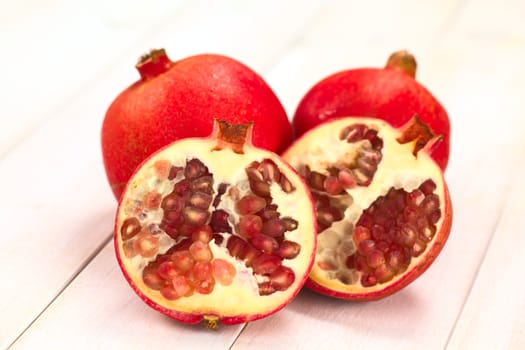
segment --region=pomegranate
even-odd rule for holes
[[[380,299],[397,291],[409,284],[431,265],[445,244],[451,228],[452,208],[448,190],[440,168],[428,154],[441,138],[432,134],[428,126],[415,116],[407,125],[397,129],[380,119],[360,117],[345,117],[328,121],[307,132],[282,155],[304,178],[311,189],[315,204],[318,227],[318,239],[314,266],[306,286],[323,294],[339,298],[358,301]]]
[[[450,145],[450,122],[446,111],[437,99],[422,85],[415,80],[416,62],[415,57],[406,51],[399,51],[390,56],[384,68],[364,68],[345,70],[326,77],[312,87],[300,101],[293,118],[293,127],[298,137],[311,128],[331,118],[349,116],[365,116],[383,119],[396,128],[406,124],[416,113],[424,123],[429,126],[434,134],[442,136],[442,142],[434,148],[432,157],[441,168],[445,170],[448,162]]]
[[[140,165],[125,188],[117,211],[114,243],[118,262],[125,277],[133,289],[148,305],[166,315],[185,323],[197,323],[204,320],[207,327],[216,328],[219,323],[232,324],[255,320],[274,313],[290,302],[304,284],[312,267],[316,243],[316,221],[310,192],[300,176],[276,154],[250,145],[251,126],[217,121],[211,138],[190,138],[176,141],[156,152]]]
[[[214,54],[203,54],[193,56],[174,62],[169,59],[164,49],[152,51],[141,58],[136,66],[140,75],[140,79],[120,93],[112,103],[106,113],[102,128],[102,147],[105,170],[114,195],[119,198],[126,183],[135,169],[145,158],[158,149],[175,140],[191,137],[206,137],[211,134],[214,117],[236,123],[254,122],[253,142],[256,146],[276,152],[282,152],[292,141],[292,128],[285,111],[275,94],[261,77],[245,65],[231,58]]]

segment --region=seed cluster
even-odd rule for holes
[[[157,161],[154,166],[156,177],[160,180],[170,180],[174,188],[165,196],[155,192],[147,192],[134,212],[141,213],[148,209],[163,211],[160,223],[141,224],[141,215],[127,217],[120,229],[124,254],[128,259],[138,255],[149,260],[142,272],[143,282],[153,290],[158,290],[169,301],[197,293],[208,294],[212,292],[216,283],[227,286],[231,284],[237,272],[237,268],[226,260],[215,258],[209,244],[211,240],[227,249],[231,255],[243,263],[259,276],[259,294],[266,295],[287,289],[296,279],[292,269],[281,264],[284,259],[294,259],[300,252],[301,247],[298,243],[285,239],[285,233],[297,229],[299,223],[291,217],[282,217],[271,196],[270,187],[275,183],[287,194],[296,189],[272,160],[268,159],[250,164],[245,170],[250,189],[241,194],[238,186],[220,183],[214,191],[214,177],[202,161],[190,158],[183,167],[173,166],[164,160]],[[224,195],[235,203],[235,210],[239,218],[237,222],[227,210],[219,208]],[[176,243],[163,254],[159,254],[160,241],[165,233]]]
[[[350,254],[340,254],[338,263],[325,254],[318,264],[321,268],[328,271],[336,271],[342,268],[359,271],[361,275],[360,283],[366,287],[389,281],[393,278],[406,270],[412,259],[421,255],[436,233],[436,225],[441,216],[439,197],[434,193],[436,186],[430,178],[416,189],[410,192],[400,189],[390,189],[386,195],[380,197],[368,208],[363,212],[352,233],[353,247],[349,247],[345,252]],[[355,283],[351,278],[349,283]],[[336,278],[338,274],[333,274]]]

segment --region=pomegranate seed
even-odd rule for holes
[[[261,295],[261,296],[273,294],[276,290],[274,286],[269,282],[263,282],[259,284],[259,295]]]
[[[431,194],[426,196],[423,200],[420,205],[421,210],[423,210],[423,212],[427,214],[439,209],[439,197],[435,194]]]
[[[356,267],[356,258],[355,254],[353,254],[346,257],[345,264],[347,268],[351,269],[355,269]]]
[[[371,181],[371,180],[370,176],[366,174],[359,168],[358,168],[353,171],[356,181],[359,186],[366,186],[370,185]]]
[[[164,198],[161,203],[161,207],[166,211],[175,211],[180,212],[184,206],[184,199],[181,197],[176,193],[171,193],[165,197]]]
[[[364,174],[369,177],[373,177],[373,175],[375,172],[377,168],[377,164],[372,161],[368,158],[364,157],[360,157],[357,161],[357,165],[358,167],[355,171],[360,171]]]
[[[158,239],[154,236],[150,234],[141,234],[134,242],[134,248],[142,257],[147,258],[153,257],[157,252],[160,244]]]
[[[273,161],[268,159],[264,159],[260,164],[257,169],[261,172],[263,179],[263,181],[268,182],[279,182],[281,174],[277,166]]]
[[[343,217],[342,213],[337,209],[334,207],[321,207],[317,209],[316,215],[318,223],[323,226],[327,227],[331,226],[333,222],[338,221],[340,221]]]
[[[162,278],[166,280],[170,280],[174,277],[178,275],[178,273],[176,270],[175,265],[172,261],[168,260],[163,262],[159,264],[157,271],[158,275]]]
[[[354,230],[353,235],[353,239],[356,245],[365,240],[369,240],[371,237],[371,233],[369,229],[367,227],[359,225]]]
[[[361,241],[358,245],[358,249],[359,253],[366,256],[367,255],[375,248],[375,242],[372,240],[368,239]]]
[[[292,218],[288,217],[283,217],[281,220],[284,225],[286,231],[292,231],[297,229],[298,227],[298,221]]]
[[[376,268],[386,263],[385,258],[382,252],[376,249],[377,250],[372,250],[367,256],[367,264],[372,268]]]
[[[194,260],[198,262],[204,262],[211,261],[213,257],[213,255],[210,248],[208,244],[201,241],[196,241],[190,245],[189,250],[190,253]]]
[[[395,238],[397,242],[398,243],[402,245],[407,247],[411,247],[414,243],[417,237],[417,234],[415,230],[410,224],[406,224],[406,225],[402,227],[398,234]]]
[[[212,277],[212,264],[208,261],[198,261],[200,262],[196,262],[189,274],[194,281],[203,281],[207,279]]]
[[[153,166],[155,173],[155,174],[158,178],[162,180],[167,178],[171,167],[170,161],[162,159],[154,162]]]
[[[229,214],[225,211],[221,209],[220,209],[213,211],[210,222],[210,226],[212,227],[213,232],[218,233],[232,233],[232,229],[228,222],[228,220]]]
[[[252,261],[252,266],[254,273],[261,275],[265,275],[270,274],[276,270],[281,264],[281,259],[277,256],[263,253]]]
[[[369,287],[373,286],[377,284],[377,279],[375,276],[366,274],[361,277],[361,284],[365,287]]]
[[[295,242],[287,240],[284,240],[280,245],[278,250],[278,254],[281,258],[286,259],[293,259],[298,256],[301,250],[301,245]]]
[[[213,234],[213,237],[212,237],[216,245],[221,245],[224,239],[224,237],[220,234]]]
[[[214,197],[210,194],[202,192],[195,192],[193,193],[192,193],[188,200],[188,203],[192,206],[201,209],[205,210],[208,209]]]
[[[338,195],[342,193],[343,191],[343,187],[341,183],[339,182],[338,177],[334,176],[328,176],[325,180],[323,184],[324,189],[328,194],[333,195]]]
[[[261,211],[257,213],[263,220],[263,221],[267,221],[272,219],[276,219],[280,216],[279,212],[277,212],[276,208],[278,208],[274,205],[269,205]]]
[[[207,176],[203,176],[192,181],[190,185],[190,190],[193,192],[201,192],[206,193],[211,195],[214,192],[213,187],[213,177],[209,175]]]
[[[426,243],[423,241],[419,239],[417,239],[412,248],[412,249],[411,253],[413,257],[417,257],[419,256],[425,251],[426,247]]]
[[[256,168],[258,165],[258,163],[257,163],[245,169],[245,171],[249,180],[250,184],[252,182],[262,182],[264,181],[262,173],[258,170]]]
[[[435,191],[436,189],[436,185],[433,180],[429,179],[428,179],[420,185],[419,189],[422,191],[424,195],[429,195]]]
[[[356,187],[357,183],[357,178],[356,180],[355,176],[351,170],[347,169],[343,169],[338,172],[337,178],[339,182],[344,189],[350,189]]]
[[[376,224],[372,226],[371,231],[372,237],[376,240],[380,240],[385,238],[385,231],[384,227]]]
[[[197,292],[201,294],[210,294],[214,289],[215,284],[215,280],[211,277],[201,281],[194,287]]]
[[[163,222],[164,222],[171,226],[176,225],[182,223],[182,214],[180,211],[170,210],[166,210],[164,211]]]
[[[255,248],[265,253],[272,253],[278,250],[279,248],[279,244],[275,238],[262,234],[258,234],[254,235],[250,242],[253,246]]]
[[[132,218],[127,218],[123,223],[120,230],[121,236],[123,240],[127,240],[133,237],[140,232],[141,228],[141,227],[140,223],[138,219],[134,217],[130,217]]]
[[[425,196],[424,196],[423,192],[418,189],[417,189],[407,194],[407,205],[415,207],[418,207]]]
[[[313,171],[310,174],[310,178],[308,179],[308,183],[312,189],[323,191],[324,189],[324,183],[327,177],[319,172]]]
[[[262,254],[261,250],[257,249],[248,243],[240,256],[240,258],[244,260],[245,264],[247,267],[251,267],[252,265],[253,260]]]
[[[323,261],[318,261],[317,264],[319,267],[320,268],[325,271],[335,270],[337,267],[333,264],[331,262]]]
[[[182,167],[172,166],[169,171],[168,178],[170,180],[172,180],[176,178],[179,173],[182,169]]]
[[[187,161],[186,166],[184,170],[185,177],[190,179],[194,179],[204,175],[209,172],[208,171],[207,167],[198,159],[193,159]]]
[[[160,290],[161,295],[165,298],[169,300],[175,300],[179,298],[180,297],[176,292],[172,285],[170,284],[166,284],[168,285],[164,285]]]
[[[388,281],[392,279],[394,275],[394,273],[391,268],[384,264],[382,264],[375,269],[374,275],[377,280],[379,283],[383,283]]]
[[[236,208],[239,214],[242,215],[252,214],[256,213],[266,207],[266,201],[264,198],[254,195],[247,195],[242,198],[236,203]]]
[[[260,181],[250,181],[250,188],[252,192],[259,196],[264,197],[271,197],[270,186],[268,183]]]
[[[279,237],[283,236],[286,228],[282,220],[278,219],[272,219],[265,222],[264,223],[261,231],[262,233],[272,237]]]
[[[143,203],[146,209],[155,209],[159,207],[162,199],[162,195],[159,193],[155,191],[151,191],[147,193],[146,194],[143,199]]]
[[[289,179],[282,175],[280,181],[280,186],[283,192],[288,193],[294,192],[295,188],[289,180]]]
[[[174,265],[174,268],[182,274],[183,274],[192,269],[195,263],[195,261],[193,257],[188,250],[184,250],[182,251],[176,251],[171,254],[170,258]]]
[[[173,189],[173,193],[176,194],[183,196],[189,191],[190,186],[190,182],[188,179],[184,179],[182,180],[181,180],[175,184]]]
[[[248,215],[241,216],[239,221],[238,228],[239,233],[244,237],[249,238],[253,237],[261,232],[263,225],[263,221],[259,216],[250,214]]]
[[[342,140],[346,139],[347,142],[351,143],[356,142],[363,139],[364,134],[368,128],[365,125],[361,124],[354,124],[356,125],[351,125],[341,130],[340,135],[340,139]]]
[[[441,210],[439,209],[437,209],[429,214],[428,215],[428,219],[429,223],[433,225],[437,224],[437,223],[441,217]]]
[[[247,250],[247,244],[244,240],[239,237],[232,235],[228,240],[227,244],[227,248],[230,253],[230,255],[234,257],[238,257],[242,254]]]
[[[183,213],[184,219],[187,224],[194,226],[201,226],[205,224],[208,219],[209,215],[209,212],[201,209],[189,206],[184,208]]]
[[[231,285],[236,274],[236,270],[234,266],[226,260],[220,259],[214,259],[212,263],[213,276],[218,283],[225,286]]]
[[[128,240],[122,244],[122,247],[124,254],[125,257],[130,259],[138,255],[138,253],[134,248],[134,242]]]
[[[193,289],[187,281],[185,277],[183,276],[175,276],[172,280],[172,286],[176,295],[180,297],[186,296],[185,297],[189,296],[193,293]]]
[[[208,243],[212,238],[213,237],[213,233],[211,227],[208,225],[203,225],[195,230],[192,234],[192,240],[195,241],[200,241],[204,243]]]
[[[164,285],[164,281],[157,273],[156,266],[154,265],[148,265],[144,267],[142,274],[142,278],[144,283],[150,288],[154,290],[160,290],[163,285]]]
[[[282,291],[288,289],[292,285],[295,280],[295,274],[293,270],[288,267],[281,265],[273,272],[269,275],[271,285],[278,291]]]

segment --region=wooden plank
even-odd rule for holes
[[[183,56],[200,52],[207,47],[215,48],[224,47],[227,54],[247,52],[243,57],[253,67],[263,67],[292,41],[315,11],[314,1],[295,12],[296,20],[291,23],[285,14],[299,5],[300,1],[281,3],[277,0],[271,3],[247,5],[232,0],[230,4],[231,13],[215,2],[193,2],[183,9],[177,21],[170,18],[158,25],[159,30],[149,39],[144,38],[134,43],[136,54],[132,57],[120,56],[121,63],[110,71],[98,75],[73,98],[61,105],[60,111],[53,115],[0,162],[2,203],[0,203],[0,220],[6,233],[0,237],[3,253],[0,257],[3,276],[10,283],[0,289],[0,311],[4,315],[0,321],[0,347],[8,346],[61,291],[92,257],[102,243],[106,242],[112,229],[114,212],[116,204],[110,192],[104,175],[99,142],[99,131],[105,111],[111,99],[126,85],[137,79],[137,74],[133,67],[136,58],[146,49],[167,43],[175,42],[185,50],[172,50]],[[275,29],[269,31],[265,25],[271,22],[280,29],[279,40],[275,40]],[[203,25],[216,25],[212,35],[206,36]],[[218,13],[226,25],[221,26],[216,17]],[[56,66],[69,64],[62,59]],[[74,303],[69,310],[76,312]],[[28,257],[20,262],[20,256]],[[19,237],[30,237],[23,241]],[[113,263],[106,268],[114,268]],[[29,333],[36,329],[31,327]]]

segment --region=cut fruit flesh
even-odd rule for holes
[[[316,260],[307,285],[325,294],[347,299],[376,299],[403,287],[430,265],[446,240],[451,224],[449,195],[440,170],[426,152],[438,138],[407,138],[408,133],[393,128],[383,121],[369,118],[354,118],[348,117],[328,122],[308,132],[291,146],[283,156],[306,180],[312,191],[316,207],[319,230]],[[414,147],[424,147],[414,154]],[[411,131],[415,128],[406,127]]]
[[[139,167],[125,190],[116,221],[115,247],[124,275],[137,293],[152,307],[174,318],[188,322],[197,322],[208,316],[219,317],[223,323],[245,322],[265,316],[282,308],[296,295],[311,270],[316,241],[315,236],[316,226],[309,191],[295,171],[273,154],[247,145],[236,145],[233,149],[211,139],[184,139],[161,150]],[[138,239],[144,240],[144,251],[134,248]],[[152,192],[160,194],[161,200],[152,201]],[[265,253],[273,258],[265,260],[259,257]],[[232,246],[237,238],[242,243]],[[157,246],[149,244],[150,240],[157,242]],[[254,180],[254,175],[264,180]]]

